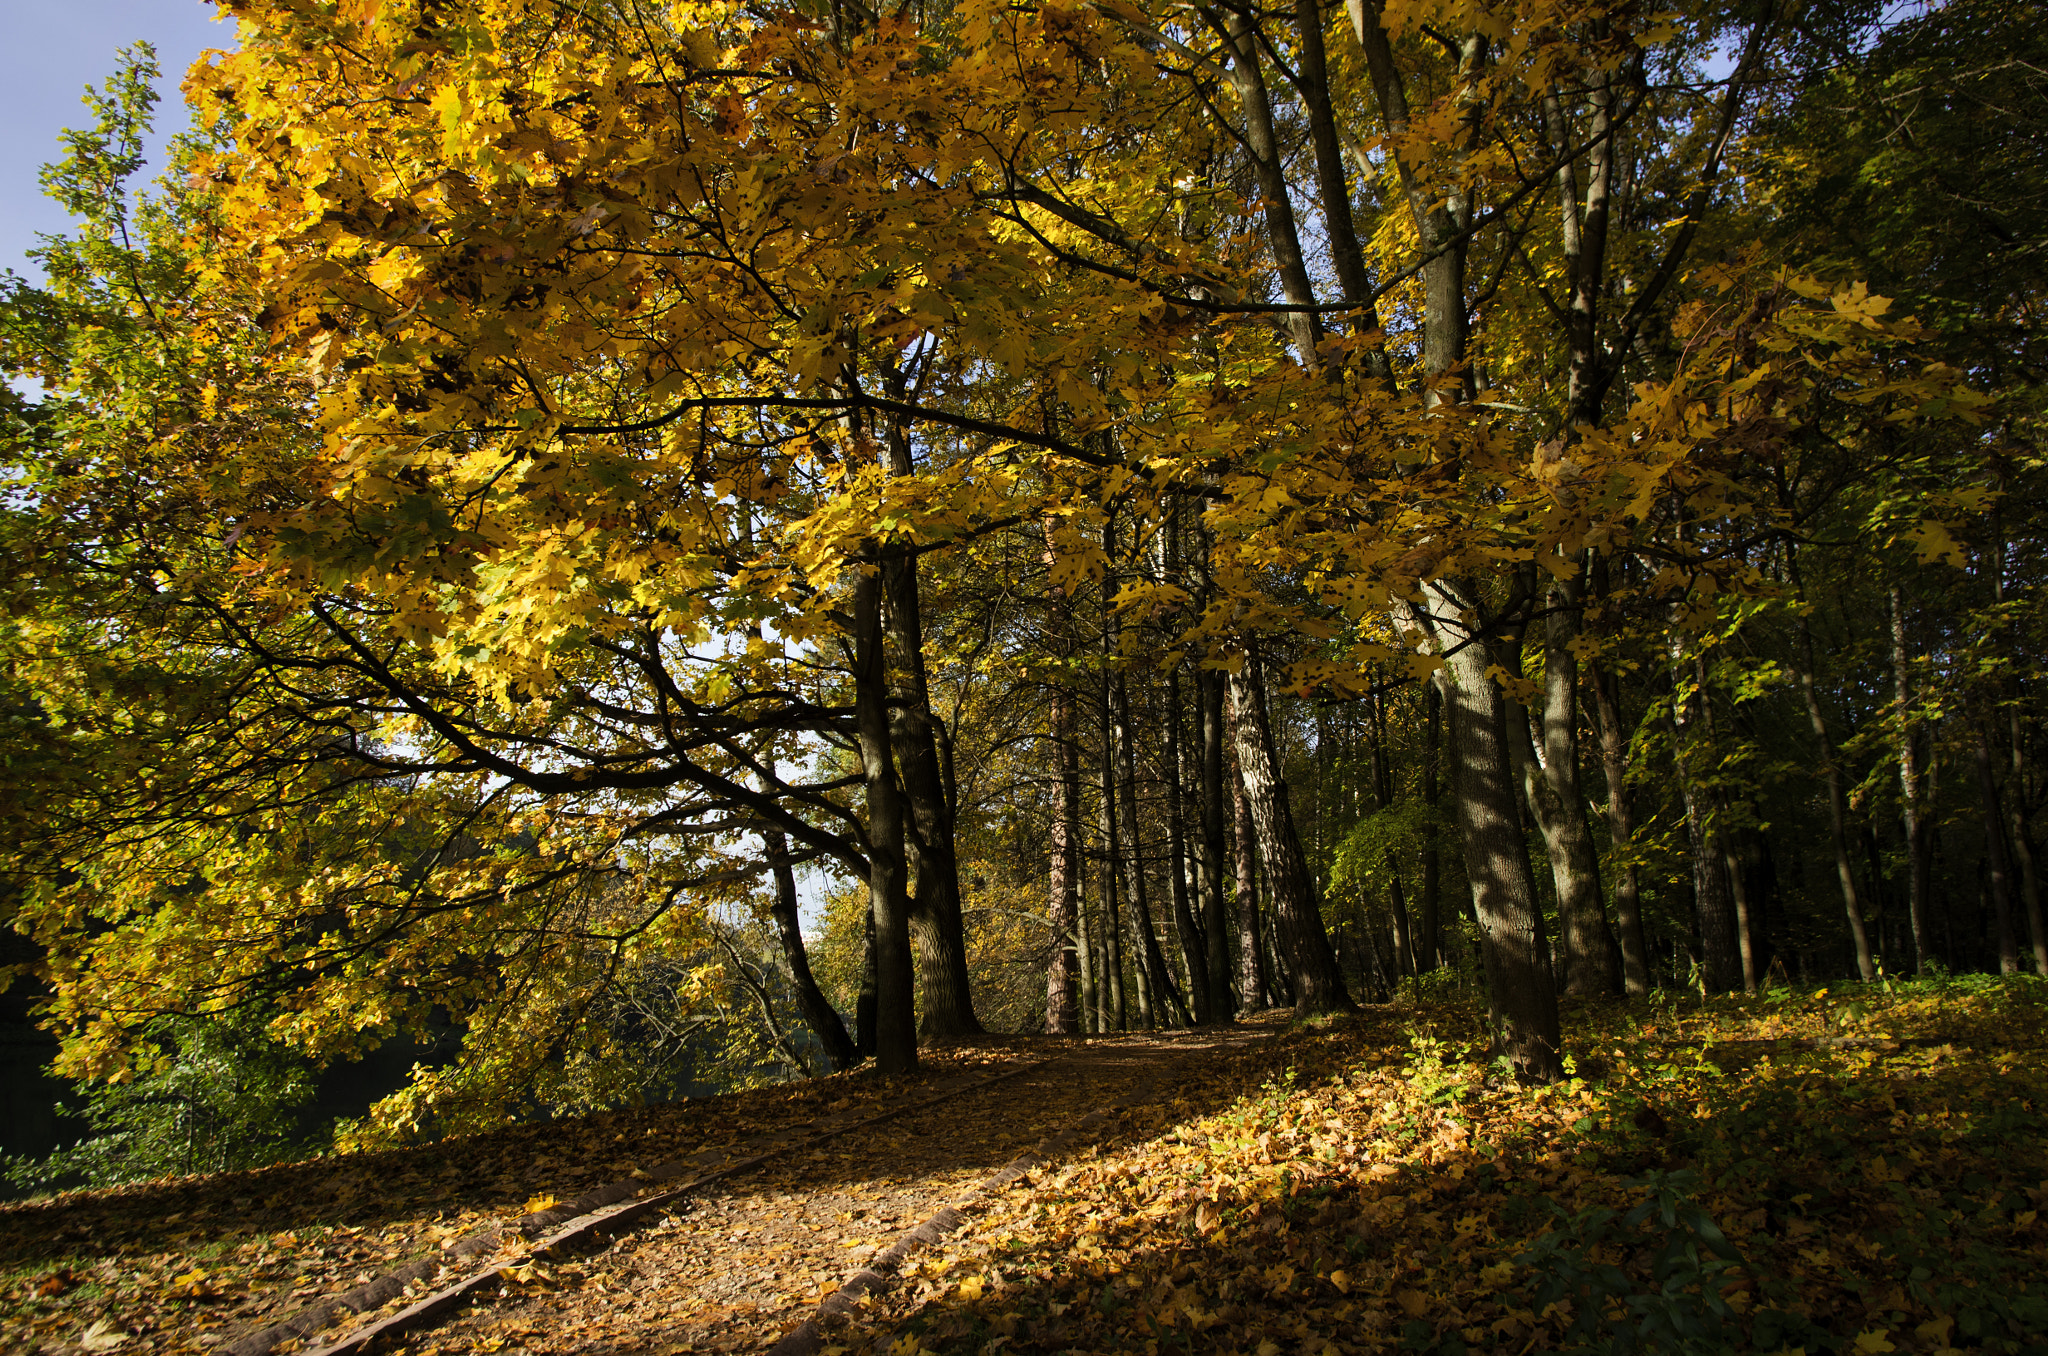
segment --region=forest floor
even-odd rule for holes
[[[917,1080],[859,1075],[394,1151],[58,1198],[0,1209],[0,1349],[27,1352],[236,1351],[267,1324],[490,1224],[503,1244],[424,1272],[408,1292],[275,1351],[317,1350],[464,1273],[490,1279],[436,1325],[387,1337],[380,1352],[627,1353],[764,1350],[809,1315],[822,1353],[1234,1351],[1254,1356],[1392,1351],[1842,1352],[2048,1351],[2048,982],[2014,978],[1771,990],[1752,999],[1660,999],[1573,1007],[1566,1018],[1573,1077],[1552,1089],[1521,1089],[1481,1055],[1481,1014],[1469,1001],[1415,999],[1330,1022],[1068,1041],[1006,1039],[935,1052]],[[742,1167],[576,1253],[536,1256],[518,1223],[561,1215],[559,1200],[638,1171],[679,1181],[729,1162]],[[817,1302],[948,1204],[959,1228],[904,1258],[892,1285],[821,1320]],[[1048,1136],[1107,1109],[1025,1172],[990,1178]]]

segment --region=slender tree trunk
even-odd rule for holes
[[[1713,816],[1713,802],[1695,774],[1696,743],[1711,748],[1700,714],[1700,692],[1683,636],[1674,630],[1670,643],[1674,692],[1672,711],[1676,768],[1686,815],[1692,862],[1696,916],[1701,946],[1702,981],[1711,992],[1730,992],[1744,980],[1721,831]],[[1689,696],[1685,690],[1689,681],[1695,684]]]
[[[1605,914],[1599,868],[1579,775],[1578,706],[1577,616],[1583,592],[1576,585],[1554,580],[1549,590],[1544,640],[1545,678],[1541,728],[1542,775],[1554,807],[1555,835],[1545,830],[1551,849],[1567,958],[1566,991],[1575,995],[1605,995],[1622,993],[1615,939]]]
[[[2022,899],[2026,913],[2036,972],[2048,977],[2048,928],[2044,928],[2044,913],[2026,809],[2026,777],[2023,732],[2017,710],[2009,713],[2011,750],[2010,771],[2006,801],[2013,853],[2018,863]]]
[[[1425,753],[1422,771],[1422,791],[1427,817],[1424,833],[1422,890],[1416,930],[1416,959],[1419,973],[1433,971],[1442,963],[1440,834],[1437,820],[1440,812],[1440,766],[1442,695],[1433,680],[1425,685]]]
[[[1297,1010],[1305,1014],[1350,1010],[1352,1006],[1327,939],[1313,883],[1292,817],[1264,704],[1263,683],[1254,654],[1227,680],[1238,711],[1236,750],[1247,801],[1257,831],[1260,857],[1266,867],[1274,923],[1286,946]]]
[[[772,911],[783,955],[803,1016],[825,1050],[831,1071],[848,1067],[859,1057],[840,1016],[820,990],[811,971],[802,933],[797,889],[785,835],[778,830],[763,830],[763,838],[775,885],[775,901]]]
[[[1446,693],[1457,773],[1454,795],[1491,1006],[1496,1046],[1525,1079],[1548,1084],[1563,1077],[1559,1019],[1549,954],[1535,881],[1519,820],[1506,722],[1505,697],[1490,674],[1491,654],[1482,638],[1460,645],[1444,633],[1462,617],[1480,616],[1475,593],[1441,579],[1425,585],[1430,611],[1417,615],[1445,660]]]
[[[1051,829],[1048,912],[1052,933],[1052,948],[1047,977],[1046,1034],[1077,1034],[1080,1028],[1079,995],[1080,944],[1081,795],[1074,695],[1061,681],[1050,689],[1050,722],[1058,784],[1057,804]],[[1053,649],[1064,656],[1068,649],[1072,618],[1065,588],[1054,583],[1048,592],[1048,631]],[[1045,545],[1044,559],[1049,571],[1055,560],[1051,523],[1044,523]]]
[[[906,852],[906,815],[893,766],[888,681],[882,621],[881,573],[856,572],[853,583],[853,646],[856,722],[868,813],[871,900],[874,913],[876,974],[875,1060],[883,1074],[908,1072],[917,1066]]]
[[[1922,780],[1918,754],[1918,721],[1912,710],[1913,699],[1901,590],[1895,587],[1889,593],[1893,669],[1899,728],[1897,749],[1908,865],[1909,912],[1917,973],[1934,957],[1929,921],[1931,876],[1928,863]]]
[[[1151,1007],[1146,1016],[1148,1030],[1154,1023],[1175,1021],[1187,1025],[1186,1012],[1177,1012],[1180,1000],[1157,935],[1150,906],[1143,835],[1138,806],[1136,766],[1127,677],[1120,669],[1115,677],[1117,733],[1122,782],[1122,798],[1129,845],[1131,891],[1142,948],[1141,958]],[[1185,915],[1184,899],[1179,910]]]
[[[1390,849],[1384,854],[1383,863],[1389,879],[1389,899],[1397,974],[1401,977],[1418,973],[1421,968],[1411,930],[1397,851]],[[1373,698],[1369,703],[1372,723],[1372,786],[1376,810],[1389,813],[1395,806],[1394,785],[1386,749],[1384,695]]]
[[[1233,971],[1224,879],[1225,838],[1224,684],[1221,673],[1210,670],[1197,673],[1197,697],[1201,722],[1200,801],[1202,832],[1199,859],[1204,931],[1210,943],[1206,954],[1210,1014],[1218,1023],[1233,1021],[1235,1009],[1232,992]]]
[[[2000,970],[2008,975],[2021,969],[2014,916],[2011,866],[2006,846],[2002,811],[1989,738],[1982,722],[1972,720],[1973,750],[1981,800],[1981,820],[1985,834],[1990,893],[1994,911]]]
[[[1076,936],[1080,997],[1079,1025],[1083,1031],[1091,1033],[1101,1032],[1102,1028],[1099,1018],[1100,1004],[1098,981],[1099,966],[1094,927],[1084,887],[1076,918]]]
[[[863,951],[855,1013],[856,1019],[855,1034],[857,1054],[862,1058],[873,1058],[876,1051],[876,1021],[878,1009],[878,991],[875,920],[871,893],[864,917]]]
[[[1049,967],[1046,1028],[1048,1034],[1074,1034],[1079,1028],[1077,1005],[1080,850],[1080,784],[1071,695],[1063,688],[1054,689],[1052,719],[1059,784],[1058,805],[1052,827],[1048,908],[1053,934],[1053,949]]]
[[[2016,863],[2020,895],[2026,915],[2036,973],[2048,977],[2048,928],[2044,928],[2043,909],[2034,853],[2028,825],[2025,744],[2020,707],[2015,703],[2007,707],[2007,727],[2009,735],[2009,774],[2005,802],[2011,850]],[[2006,543],[1999,517],[1995,509],[1993,515],[1995,548],[1989,563],[1993,605],[2003,611],[2006,600]],[[2002,494],[2005,487],[2002,475],[1998,483]]]
[[[1614,859],[1621,864],[1616,872],[1614,903],[1627,992],[1632,995],[1646,994],[1650,987],[1647,946],[1641,919],[1639,872],[1634,859],[1632,807],[1627,781],[1627,738],[1620,711],[1618,685],[1612,673],[1594,665],[1590,682],[1595,700],[1595,717],[1608,798],[1607,818]]]
[[[1182,744],[1182,702],[1178,669],[1168,675],[1166,738],[1169,846],[1171,868],[1170,885],[1176,925],[1180,934],[1183,965],[1189,988],[1188,998],[1196,1024],[1212,1021],[1207,982],[1207,938],[1192,911],[1187,869],[1189,857],[1185,831]]]
[[[1231,766],[1236,906],[1239,936],[1238,1011],[1253,1012],[1264,1009],[1267,986],[1260,938],[1262,932],[1254,866],[1254,830],[1242,773],[1233,756]],[[1236,728],[1241,716],[1234,694],[1228,708],[1232,751],[1238,744]]]
[[[1847,800],[1844,780],[1819,701],[1815,684],[1816,662],[1809,619],[1803,613],[1797,622],[1804,668],[1800,675],[1800,685],[1819,753],[1828,795],[1830,840],[1860,979],[1870,982],[1878,976],[1852,868],[1847,839]]]

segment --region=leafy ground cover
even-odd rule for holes
[[[933,1081],[998,1072],[1020,1056],[998,1048],[932,1052],[923,1084],[901,1085],[860,1072],[793,1085],[556,1122],[524,1125],[404,1149],[327,1157],[255,1170],[170,1179],[0,1206],[0,1351],[31,1352],[202,1349],[346,1290],[413,1258],[430,1255],[481,1228],[511,1223],[592,1187],[688,1154],[736,1149],[750,1140],[819,1118],[857,1117],[873,1103],[928,1087]]]
[[[970,1235],[926,1259],[908,1285],[831,1333],[839,1352],[1323,1352],[1834,1352],[2048,1351],[2048,1143],[2045,984],[2018,978],[1774,991],[1760,998],[1585,1007],[1570,1017],[1575,1076],[1559,1087],[1525,1090],[1479,1059],[1480,1013],[1452,1003],[1383,1010],[1296,1034],[1214,1068],[1177,1103],[1133,1110],[1113,1145],[1011,1190]]]

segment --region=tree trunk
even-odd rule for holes
[[[917,1066],[906,852],[906,814],[893,765],[888,683],[882,620],[881,575],[856,569],[853,584],[853,647],[856,724],[868,813],[871,906],[874,912],[876,979],[875,1055],[878,1070],[885,1074],[908,1072]]]
[[[1114,677],[1116,736],[1122,786],[1120,795],[1125,823],[1132,900],[1136,910],[1135,923],[1141,943],[1141,960],[1148,1010],[1144,1015],[1146,1028],[1173,1021],[1180,1001],[1154,927],[1148,888],[1143,832],[1138,811],[1136,766],[1127,677],[1120,669]],[[1187,1025],[1185,1012],[1178,1014],[1179,1024]]]
[[[1187,867],[1189,859],[1184,820],[1184,801],[1182,745],[1182,702],[1178,668],[1168,676],[1166,740],[1169,846],[1171,865],[1170,886],[1176,926],[1180,934],[1182,958],[1189,991],[1188,1000],[1194,1023],[1207,1023],[1213,1020],[1208,999],[1207,972],[1207,940],[1191,906]]]
[[[1674,691],[1672,711],[1676,768],[1686,815],[1692,861],[1696,916],[1701,946],[1702,981],[1710,992],[1730,992],[1743,982],[1742,965],[1720,827],[1714,818],[1712,798],[1695,776],[1695,742],[1711,745],[1700,718],[1697,674],[1686,672],[1691,667],[1683,635],[1674,632],[1670,642]],[[1686,691],[1689,682],[1696,684],[1689,696]]]
[[[871,891],[869,903],[864,915],[863,951],[855,1015],[856,1019],[855,1034],[857,1054],[862,1058],[873,1058],[876,1050],[876,1019],[878,1008],[878,993],[874,910]]]
[[[1075,1034],[1080,1026],[1077,1006],[1080,851],[1080,784],[1071,695],[1063,688],[1054,688],[1052,718],[1059,783],[1058,802],[1051,833],[1048,909],[1054,938],[1048,973],[1046,1028],[1048,1034]]]
[[[1255,1012],[1264,1008],[1267,989],[1261,935],[1262,931],[1254,865],[1254,834],[1242,772],[1233,756],[1231,766],[1235,880],[1235,895],[1239,935],[1238,1012]],[[1242,715],[1233,695],[1229,705],[1229,729],[1233,754],[1237,744],[1237,726]]]
[[[1197,700],[1201,716],[1200,802],[1202,833],[1199,856],[1204,932],[1209,941],[1206,959],[1211,1019],[1220,1023],[1233,1021],[1232,962],[1223,873],[1226,831],[1224,785],[1224,683],[1221,673],[1210,670],[1197,672]]]
[[[1419,973],[1433,971],[1442,963],[1441,922],[1441,872],[1438,818],[1440,810],[1439,778],[1442,712],[1442,695],[1434,680],[1425,685],[1425,755],[1422,772],[1422,794],[1428,816],[1424,832],[1422,889],[1416,928],[1416,960]]]
[[[1934,955],[1929,924],[1931,877],[1926,845],[1927,825],[1923,810],[1922,772],[1918,761],[1918,722],[1912,711],[1913,700],[1901,591],[1894,586],[1889,595],[1893,671],[1899,730],[1897,748],[1908,865],[1909,914],[1915,953],[1916,972],[1922,971]]]
[[[1390,848],[1383,856],[1383,865],[1389,876],[1389,900],[1397,978],[1419,973],[1420,966],[1411,930],[1397,851]],[[1395,805],[1394,785],[1387,753],[1383,694],[1369,701],[1372,726],[1372,786],[1376,810],[1384,813],[1392,811]]]
[[[1866,982],[1875,981],[1877,973],[1850,858],[1847,840],[1847,800],[1844,780],[1818,698],[1815,682],[1816,661],[1809,620],[1803,613],[1797,621],[1804,667],[1798,678],[1819,754],[1827,790],[1831,846],[1860,978]]]
[[[1616,873],[1614,900],[1626,988],[1629,995],[1641,995],[1650,991],[1649,962],[1641,918],[1639,872],[1634,858],[1632,808],[1627,781],[1627,738],[1621,716],[1617,681],[1612,674],[1596,665],[1591,670],[1591,685],[1595,700],[1595,719],[1608,798],[1607,815],[1614,859],[1622,864]]]
[[[801,928],[798,894],[785,835],[778,830],[764,830],[763,838],[775,885],[775,902],[772,909],[783,956],[803,1015],[826,1052],[830,1070],[844,1069],[857,1061],[857,1052],[840,1016],[820,990],[811,971]]]
[[[882,567],[889,638],[895,662],[890,665],[890,730],[898,777],[909,814],[905,837],[907,864],[914,881],[909,920],[917,959],[922,1034],[928,1037],[964,1037],[984,1031],[972,1008],[955,840],[954,816],[935,736],[921,626],[921,603],[915,554],[897,553],[886,558]],[[892,475],[909,476],[913,471],[908,441],[899,425],[887,426]]]
[[[2011,866],[2006,846],[2003,819],[1990,742],[1982,722],[1972,720],[1973,751],[1981,799],[1981,819],[1985,836],[1991,898],[1993,906],[2001,974],[2017,973],[2020,968],[2014,913]]]
[[[1053,936],[1047,977],[1046,1034],[1077,1034],[1081,1026],[1079,1009],[1081,828],[1079,759],[1074,696],[1064,684],[1056,681],[1050,690],[1050,723],[1058,782],[1057,803],[1051,828],[1048,911]],[[1071,630],[1071,615],[1065,588],[1053,583],[1048,592],[1048,648],[1065,655]],[[1045,540],[1044,561],[1049,571],[1055,560],[1050,518],[1043,525]]]
[[[1558,1009],[1535,881],[1519,819],[1506,724],[1505,697],[1489,673],[1492,656],[1481,638],[1459,645],[1442,632],[1458,618],[1479,616],[1476,596],[1448,581],[1434,581],[1424,587],[1432,609],[1421,617],[1445,662],[1446,690],[1457,773],[1454,795],[1491,1006],[1496,1046],[1524,1078],[1545,1084],[1563,1077]]]
[[[1545,830],[1550,843],[1567,959],[1566,992],[1584,997],[1622,993],[1615,939],[1605,914],[1599,868],[1579,775],[1578,722],[1578,661],[1572,646],[1576,641],[1582,589],[1556,580],[1548,591],[1544,641],[1545,679],[1541,729],[1542,774],[1555,810],[1555,836]]]
[[[1293,822],[1264,705],[1263,685],[1254,654],[1227,680],[1238,715],[1236,726],[1238,764],[1268,881],[1274,922],[1287,949],[1297,1011],[1307,1015],[1353,1008],[1327,939],[1313,882]]]

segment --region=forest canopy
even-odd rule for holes
[[[67,1076],[132,1081],[156,1067],[167,1020],[232,1023],[324,1065],[407,1039],[442,1047],[355,1132],[367,1144],[674,1094],[707,1038],[741,1069],[913,1068],[920,1043],[1000,1026],[1062,1033],[1339,1011],[1406,986],[1477,986],[1499,1058],[1529,1081],[1560,1077],[1559,1001],[1940,968],[2048,971],[2031,824],[2039,804],[2040,306],[2048,42],[2028,8],[1985,0],[1903,11],[1852,3],[1719,7],[1398,0],[1292,4],[557,0],[224,0],[236,38],[184,77],[195,126],[154,188],[140,186],[156,70],[135,48],[45,179],[80,225],[37,252],[47,282],[9,277],[0,320],[7,756],[0,778],[6,909]]]

